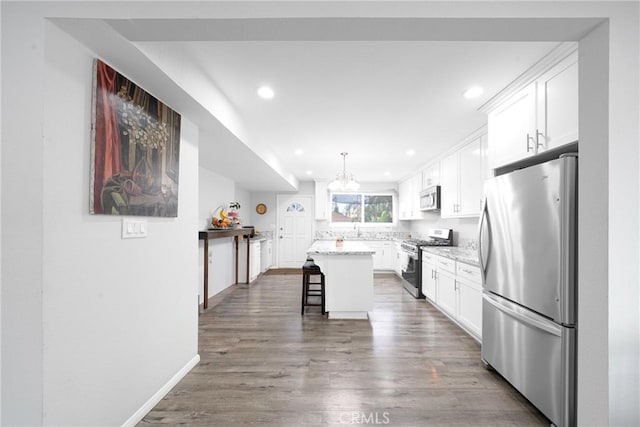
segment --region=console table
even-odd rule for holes
[[[217,229],[198,232],[198,239],[204,241],[204,296],[203,307],[205,310],[208,306],[208,291],[209,259],[208,246],[209,248],[209,240],[219,238],[234,237],[235,243],[235,284],[238,284],[238,261],[239,241],[238,236],[242,236],[248,239],[247,246],[247,261],[246,265],[247,273],[247,284],[250,276],[250,237],[253,230],[252,228],[236,228],[234,229]]]

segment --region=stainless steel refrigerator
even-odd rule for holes
[[[485,183],[485,201],[479,227],[479,254],[483,280],[482,359],[505,378],[557,426],[574,426],[576,422],[576,341],[577,277],[576,270],[577,236],[577,154],[564,154],[559,158],[492,178]]]

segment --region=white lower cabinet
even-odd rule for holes
[[[260,260],[261,267],[260,268],[261,272],[265,272],[273,265],[272,246],[272,239],[268,239],[261,242],[260,251],[261,255]]]
[[[480,338],[482,333],[482,289],[481,284],[459,279],[456,280],[457,294],[457,319],[468,330]]]
[[[436,303],[439,307],[445,311],[451,316],[455,317],[457,312],[456,307],[457,298],[456,295],[456,280],[454,275],[444,270],[438,270],[436,273],[437,290],[436,292],[437,296]]]
[[[458,324],[476,339],[481,340],[482,324],[482,289],[480,272],[479,268],[450,258],[423,251],[422,266],[422,292],[430,302]]]
[[[395,255],[393,264],[393,268],[397,276],[401,277],[402,275],[402,259],[401,255],[402,251],[400,242],[397,242],[393,245],[395,246],[394,255]]]
[[[436,265],[428,261],[423,258],[422,265],[422,292],[430,301],[435,302],[437,298],[436,289],[437,289],[436,278],[437,269]]]
[[[394,243],[390,241],[380,241],[364,240],[358,242],[363,244],[376,251],[373,256],[373,266],[374,270],[385,270],[394,271],[396,268],[396,248]]]
[[[384,247],[382,243],[376,242],[363,242],[376,251],[373,256],[373,270],[379,270],[383,269],[384,251]]]
[[[239,274],[238,280],[240,283],[253,282],[259,275],[261,271],[261,242],[259,241],[252,240],[250,244],[249,276],[249,280],[247,281],[246,267],[247,259],[246,247],[247,243],[246,239],[243,239],[239,246],[238,253],[238,276]]]

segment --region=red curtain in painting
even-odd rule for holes
[[[121,142],[117,122],[116,85],[116,71],[101,61],[97,61],[96,100],[95,143],[95,166],[94,189],[94,213],[104,213],[101,197],[102,188],[107,180],[114,174],[122,171]]]

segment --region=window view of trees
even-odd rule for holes
[[[366,223],[393,223],[393,197],[390,195],[364,195],[364,210],[365,214],[364,221]]]
[[[393,195],[363,194],[342,194],[336,193],[332,195],[332,222],[341,223],[345,222],[358,223],[383,223],[388,224],[393,223]]]

